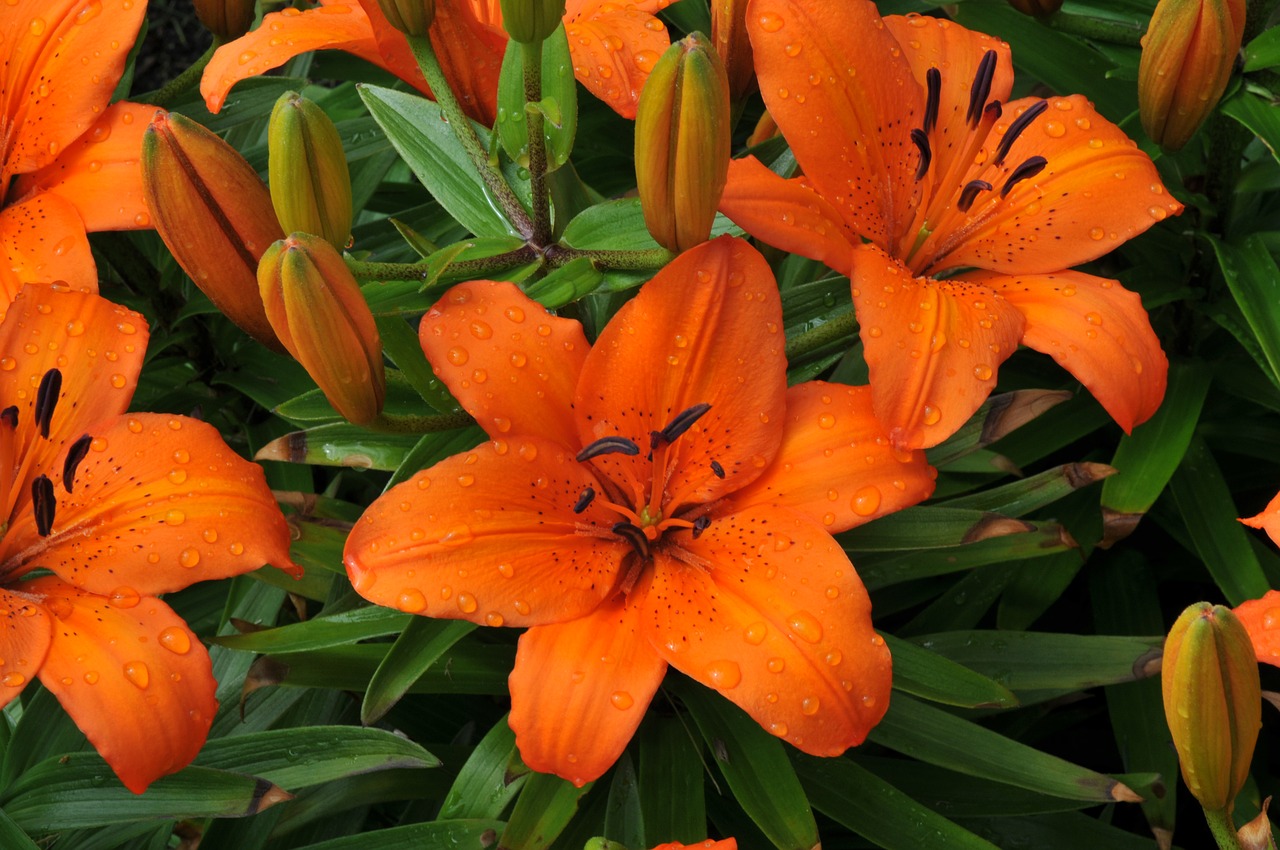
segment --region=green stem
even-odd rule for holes
[[[1146,29],[1145,24],[1087,15],[1078,15],[1059,12],[1047,18],[1047,24],[1051,29],[1097,41],[1130,46],[1139,46]]]
[[[533,217],[532,244],[541,247],[546,246],[551,241],[551,227],[549,197],[547,181],[547,159],[544,129],[544,116],[540,107],[525,108],[528,149],[528,169],[530,177]],[[542,64],[542,41],[520,44],[523,68],[524,98],[527,104],[540,102],[542,98],[541,68]]]
[[[855,313],[851,308],[849,311],[833,318],[820,325],[797,336],[788,342],[786,349],[787,361],[793,361],[853,333],[857,325]]]
[[[518,248],[487,257],[452,262],[441,268],[434,268],[424,263],[388,263],[361,261],[346,257],[347,266],[358,281],[427,281],[434,275],[448,270],[450,279],[472,279],[532,262],[538,258],[538,252],[527,244]]]
[[[138,102],[153,104],[157,106],[166,106],[175,99],[199,83],[200,77],[220,44],[216,36],[213,44],[190,66],[159,89],[141,96],[137,98]]]
[[[501,174],[489,161],[488,156],[469,119],[462,110],[445,77],[429,38],[424,36],[408,36],[408,40],[429,87],[446,120],[496,202],[523,238],[529,238],[534,230],[527,212]]]
[[[345,260],[349,269],[358,281],[425,280],[429,277],[431,269],[426,265],[421,263],[386,263],[355,260],[347,256]]]
[[[455,413],[423,416],[413,415],[399,415],[383,413],[371,422],[363,424],[363,427],[373,431],[386,433],[421,434],[447,431],[463,427],[473,422],[472,417],[465,413]]]
[[[1204,809],[1205,817],[1211,832],[1220,850],[1243,850],[1238,837],[1236,828],[1229,813],[1225,810],[1212,811]]]
[[[592,260],[599,270],[632,270],[636,271],[659,270],[669,263],[676,255],[664,248],[644,250],[586,250],[558,247],[547,254],[551,265],[557,268],[581,257],[586,257]]]

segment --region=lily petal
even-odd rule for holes
[[[1259,662],[1280,666],[1280,590],[1270,590],[1262,598],[1246,601],[1232,610],[1248,633]],[[1273,515],[1265,518],[1269,523],[1275,521],[1275,512],[1280,509],[1280,496],[1276,496],[1263,514]],[[1265,526],[1243,518],[1241,522],[1256,528]],[[1272,534],[1269,526],[1267,534]]]
[[[240,575],[269,563],[283,569],[298,571],[289,558],[289,530],[259,466],[244,460],[229,449],[212,426],[186,417],[136,412],[97,423],[87,432],[93,439],[76,468],[70,492],[61,471],[69,467],[64,457],[49,470],[57,500],[51,535],[39,537],[30,506],[14,517],[5,540],[6,560],[16,573],[35,567],[46,567],[74,586],[117,600],[178,590],[198,581]]]
[[[120,78],[146,12],[146,4],[129,0],[16,0],[7,5],[0,28],[0,42],[5,45],[6,60],[0,73],[0,109],[7,137],[3,177],[33,171],[46,165],[87,130],[106,106]]]
[[[40,194],[20,203],[4,207],[0,212],[0,247],[4,261],[0,268],[0,314],[26,283],[43,284],[61,282],[75,290],[97,292],[97,271],[82,219],[73,205],[56,195]]]
[[[989,395],[994,386],[998,366],[1014,352],[1023,333],[1024,319],[1016,308],[981,283],[913,277],[907,268],[873,245],[865,245],[854,251],[853,297],[874,395],[875,413],[886,428],[896,448],[925,448],[939,443],[959,428]]]
[[[1167,382],[1168,362],[1138,296],[1114,281],[1070,270],[1053,274],[1029,275],[1002,275],[975,271],[963,278],[995,291],[1026,316],[1026,328],[1021,342],[1052,357],[1083,384],[1127,433],[1153,415],[1163,399]]]
[[[637,728],[668,666],[638,633],[638,612],[625,606],[620,597],[601,605],[591,614],[566,623],[531,628],[520,637],[514,668],[508,680],[513,704],[509,719],[522,760],[536,771],[558,775],[579,787],[598,778],[616,762]]]
[[[752,157],[731,161],[727,183],[718,209],[750,234],[780,249],[818,260],[844,275],[850,274],[852,248],[862,242],[857,235],[848,231],[838,211],[813,189],[806,178],[784,179]]]
[[[343,557],[354,588],[372,602],[412,613],[465,620],[488,625],[530,626],[561,622],[587,615],[612,593],[629,547],[608,530],[619,518],[596,500],[576,514],[573,509],[586,489],[601,492],[600,482],[562,446],[533,436],[493,441],[439,463],[383,494],[364,514],[348,537]]]
[[[653,432],[662,431],[680,414],[702,403],[711,407],[690,429],[699,439],[676,439],[669,450],[676,453],[665,492],[685,494],[688,501],[708,503],[753,481],[774,458],[782,435],[785,412],[785,359],[780,298],[769,267],[760,254],[740,240],[722,237],[686,251],[660,271],[606,326],[584,365],[575,403],[582,446],[616,434],[634,441],[643,451],[633,457],[610,453],[592,461],[640,499],[654,465],[644,456]],[[725,477],[711,472],[717,463]]]
[[[217,707],[214,680],[207,651],[183,621],[164,603],[152,597],[133,598],[129,607],[109,603],[106,598],[79,590],[51,576],[23,584],[23,591],[39,597],[54,616],[53,639],[39,676],[44,686],[54,694],[77,725],[129,789],[141,794],[154,780],[188,765],[203,745]]]
[[[507,41],[506,33],[479,20],[471,4],[462,0],[436,0],[436,17],[430,31],[430,37],[443,71],[464,112],[488,128],[496,122],[498,81]],[[416,70],[417,64],[410,51],[409,56]]]
[[[74,206],[88,231],[140,229],[151,226],[143,193],[140,160],[143,135],[157,107],[150,105],[118,101],[107,109],[89,130],[65,148],[55,160],[39,170],[23,176],[16,181],[13,190],[19,198],[41,192],[53,193]]]
[[[577,427],[572,409],[574,393],[590,348],[579,322],[550,315],[546,309],[508,282],[473,281],[452,287],[423,318],[419,328],[420,343],[435,372],[471,416],[496,440],[513,435],[536,436],[577,447]]]
[[[1280,547],[1280,494],[1276,495],[1268,504],[1262,513],[1250,518],[1240,518],[1240,522],[1252,528],[1265,530],[1267,534],[1276,545]],[[1280,621],[1275,625],[1280,626]]]
[[[934,491],[936,472],[929,466],[922,451],[894,450],[884,429],[872,412],[872,388],[820,382],[808,382],[791,387],[787,392],[786,430],[776,460],[760,478],[728,497],[724,512],[737,512],[752,507],[778,506],[792,510],[822,524],[829,534],[840,532],[923,501]]]
[[[0,678],[0,709],[20,694],[25,686],[36,677],[44,661],[52,640],[53,618],[47,609],[26,595],[0,589],[0,610],[6,622],[0,627],[0,658],[5,660],[4,673]]]
[[[652,69],[670,43],[665,26],[653,15],[633,4],[620,7],[612,3],[597,3],[567,21],[566,30],[576,78],[595,96],[606,103],[624,118],[634,119],[640,92]]]
[[[861,742],[883,715],[888,703],[892,675],[889,651],[872,627],[869,598],[843,550],[817,523],[787,511],[758,508],[714,519],[701,538],[688,543],[689,554],[706,567],[694,567],[659,552],[651,569],[627,600],[642,612],[641,627],[656,651],[671,665],[735,702],[771,733],[812,755],[834,756]]]
[[[910,221],[916,198],[904,195],[898,187],[913,186],[918,157],[909,132],[921,125],[925,99],[892,33],[884,26],[874,5],[867,0],[817,4],[791,0],[753,0],[747,20],[762,95],[769,112],[782,130],[806,176],[819,193],[838,207],[847,226],[879,245],[892,244]]]

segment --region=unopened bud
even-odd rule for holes
[[[1008,0],[1009,5],[1026,15],[1044,18],[1056,13],[1063,4],[1063,0]]]
[[[322,109],[313,102],[295,92],[288,92],[278,99],[271,115],[268,134],[270,196],[278,219],[284,231],[310,233],[321,236],[340,250],[350,242],[352,218],[352,191],[346,156],[336,128]]]
[[[501,0],[502,23],[510,38],[521,43],[534,43],[543,41],[555,32],[566,12],[566,0]]]
[[[335,410],[354,424],[366,424],[381,414],[385,393],[385,376],[380,337],[375,321],[356,281],[341,255],[329,242],[310,234],[295,233],[271,246],[262,259],[258,272],[258,284],[267,316],[285,348],[308,371]]]
[[[240,37],[247,33],[255,20],[255,0],[193,0],[194,9],[199,20],[220,42],[226,42]]]
[[[712,40],[725,68],[731,101],[737,102],[749,94],[756,88],[756,78],[753,60],[753,53],[746,29],[746,14],[747,0],[711,0],[711,24]]]
[[[1261,722],[1261,688],[1254,650],[1245,628],[1228,608],[1198,602],[1185,610],[1172,627],[1164,647],[1162,667],[1162,690],[1166,718],[1180,762],[1183,777],[1189,790],[1207,811],[1231,811],[1236,796],[1246,781]]]
[[[726,71],[705,35],[696,32],[670,46],[657,63],[641,91],[635,125],[637,186],[646,226],[656,242],[672,251],[682,251],[708,240],[719,200],[725,186],[730,155],[730,111]]]
[[[1138,86],[1140,119],[1144,129],[1152,139],[1168,150],[1177,150],[1184,146],[1216,106],[1227,85],[1242,39],[1245,20],[1245,0],[1159,0],[1147,31],[1143,37]]]
[[[199,124],[175,113],[158,113],[144,134],[142,158],[144,191],[149,211],[161,238],[190,278],[230,320],[263,344],[280,351],[280,344],[268,323],[258,292],[256,275],[259,259],[272,242],[283,237],[267,189],[256,172],[234,148]]]
[[[395,29],[409,36],[426,36],[435,16],[435,0],[375,0],[385,20]]]
[[[1271,797],[1267,797],[1262,804],[1260,813],[1252,820],[1238,829],[1237,834],[1242,850],[1276,850],[1271,824],[1267,815]]]

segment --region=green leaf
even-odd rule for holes
[[[316,389],[293,398],[277,406],[274,412],[286,419],[300,425],[323,422],[330,422],[343,419],[331,406],[320,389]],[[409,382],[395,370],[387,370],[387,390],[384,408],[387,413],[402,415],[421,415],[427,412],[420,397]]]
[[[1076,545],[1059,524],[1043,522],[1036,524],[1032,531],[983,539],[960,546],[902,553],[859,555],[854,559],[859,574],[868,589],[878,589],[918,579],[964,571],[991,564],[1022,560],[1061,553],[1074,549]]]
[[[923,647],[882,633],[890,649],[893,660],[893,687],[897,690],[940,703],[968,708],[1008,708],[1018,705],[1018,699],[1006,686],[935,651],[931,647]]]
[[[1218,108],[1224,114],[1234,119],[1255,135],[1267,148],[1276,159],[1280,161],[1280,110],[1275,109],[1271,102],[1242,86],[1237,92],[1220,103]]]
[[[674,689],[688,709],[739,805],[780,850],[810,850],[818,844],[817,827],[808,801],[780,740],[767,732],[735,705],[716,693],[686,679],[679,679]]]
[[[946,508],[962,508],[993,512],[1010,517],[1018,517],[1057,501],[1078,489],[1096,483],[1114,473],[1113,469],[1103,464],[1091,463],[1073,463],[1063,465],[1000,487],[991,488],[968,496],[947,500],[938,506]]]
[[[9,850],[40,850],[39,846],[33,841],[26,834],[9,816],[6,812],[0,809],[0,845]]]
[[[505,717],[491,728],[462,766],[441,807],[440,818],[494,817],[505,809],[520,790],[530,773],[520,760],[516,750],[514,734]]]
[[[706,837],[703,751],[696,735],[680,718],[666,717],[650,712],[638,732],[639,756],[639,790],[646,837],[650,845],[673,841],[692,843]]]
[[[544,114],[544,142],[546,146],[548,170],[553,172],[566,162],[572,149],[577,127],[577,103],[576,82],[565,29],[562,24],[541,46],[541,103],[533,106]],[[527,168],[528,162],[528,129],[522,53],[530,48],[513,40],[508,42],[499,78],[497,124],[495,128],[504,150],[511,159]]]
[[[577,810],[580,798],[591,788],[593,783],[587,783],[580,788],[565,780],[549,774],[532,773],[525,783],[501,837],[502,850],[541,850],[549,845],[568,824]]]
[[[964,825],[995,842],[1001,847],[1024,847],[1039,850],[1079,850],[1084,847],[1093,850],[1150,850],[1155,844],[1150,836],[1141,836],[1121,830],[1093,817],[1073,812],[1065,812],[1028,817],[964,820]]]
[[[406,456],[420,440],[421,434],[393,434],[373,432],[359,426],[343,423],[330,423],[284,435],[263,446],[255,457],[257,461],[270,460],[299,464],[308,464],[383,470],[389,471],[398,468]]]
[[[360,640],[399,633],[414,616],[377,606],[365,606],[359,608],[280,627],[241,634],[213,637],[211,642],[228,648],[259,653],[284,652],[298,652],[353,643]]]
[[[408,690],[412,693],[439,693],[507,695],[507,678],[514,661],[514,647],[501,645],[474,645],[470,643],[459,643],[444,656],[444,663],[428,669]],[[280,685],[296,687],[315,687],[362,692],[366,691],[375,672],[389,650],[390,644],[360,644],[304,652],[266,656],[287,666],[287,673]]]
[[[1273,381],[1280,385],[1280,311],[1275,310],[1275,304],[1280,302],[1280,270],[1265,243],[1255,234],[1248,236],[1238,245],[1228,244],[1206,234],[1216,254],[1220,268],[1231,292],[1265,357]]]
[[[440,820],[365,832],[308,845],[299,850],[368,850],[373,847],[379,850],[422,850],[426,848],[475,848],[481,850],[494,846],[494,839],[505,828],[502,821],[487,820]]]
[[[912,550],[952,546],[1013,534],[1023,534],[1035,531],[1037,526],[1030,523],[978,510],[946,507],[917,506],[888,515],[859,528],[840,534],[837,538],[850,550],[863,552],[876,551]]]
[[[360,94],[370,113],[382,128],[395,148],[424,186],[446,211],[476,236],[515,235],[515,231],[499,211],[499,207],[488,195],[486,187],[436,104],[420,96],[371,85],[360,85]]]
[[[411,617],[408,624],[387,653],[372,677],[361,706],[361,722],[368,726],[381,719],[403,696],[414,683],[460,640],[476,628],[474,624],[463,621],[434,620],[422,617]]]
[[[645,832],[637,779],[630,757],[625,751],[614,768],[606,806],[604,832],[605,837],[629,847],[646,847]]]
[[[1072,394],[1061,391],[1039,390],[1021,390],[989,397],[959,430],[945,441],[927,451],[929,462],[936,467],[950,466],[967,455],[990,444],[1070,398]]]
[[[634,197],[609,201],[594,205],[573,218],[567,225],[563,234],[563,242],[568,246],[582,250],[657,250],[661,247],[650,236],[644,222],[639,199]],[[726,233],[741,236],[744,232],[721,214],[717,214],[713,224],[711,238]]]
[[[1245,73],[1275,67],[1280,64],[1280,29],[1274,27],[1264,30],[1244,48],[1244,65],[1243,69]]]
[[[579,257],[532,283],[525,289],[525,294],[550,309],[556,309],[575,301],[597,290],[605,282],[605,275],[597,269],[591,259],[586,257]]]

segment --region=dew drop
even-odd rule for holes
[[[835,417],[830,414],[823,414],[819,417],[818,424],[821,429],[828,430],[834,427],[835,423]]]
[[[755,645],[760,645],[764,640],[767,635],[768,631],[767,625],[763,622],[757,622],[748,626],[744,633],[744,639],[748,644]]]
[[[194,568],[201,562],[201,556],[198,550],[193,547],[187,547],[180,555],[179,561],[182,566],[186,568]]]
[[[498,612],[490,612],[486,614],[485,619],[487,625],[493,627],[499,627],[503,625],[506,619]]]
[[[610,695],[610,703],[617,709],[624,711],[631,708],[634,704],[634,699],[631,694],[625,691],[616,691]]]
[[[758,17],[757,22],[760,27],[764,32],[771,33],[779,31],[784,26],[784,21],[782,17],[774,13],[767,12],[762,14]]]
[[[150,678],[149,670],[145,663],[141,661],[132,661],[126,663],[123,668],[124,675],[130,682],[140,689],[144,689],[149,686]]]
[[[83,678],[86,683],[91,685],[95,684],[99,681],[100,675],[95,671],[90,671],[83,674]]]
[[[1105,235],[1104,229],[1100,227],[1094,227],[1089,230],[1089,237],[1095,241],[1099,241],[1103,239]]]
[[[869,516],[875,513],[881,505],[882,495],[879,489],[873,485],[868,485],[859,489],[855,494],[851,502],[851,509],[860,516]]]
[[[453,365],[458,366],[464,365],[469,359],[469,352],[464,348],[455,346],[449,349],[446,355],[447,360]]]
[[[471,593],[461,592],[457,596],[456,604],[460,611],[467,614],[474,613],[478,606],[477,600]]]
[[[706,674],[714,687],[723,690],[732,689],[738,686],[742,677],[740,666],[735,662],[730,660],[719,660],[707,665]]]
[[[789,625],[796,635],[807,642],[813,644],[821,640],[823,635],[823,629],[821,624],[813,615],[803,611],[799,611],[793,614],[789,620]]]
[[[769,732],[778,737],[784,737],[789,733],[789,728],[787,724],[783,722],[776,722],[769,725]]]
[[[941,418],[941,412],[936,406],[930,405],[925,405],[922,412],[922,422],[927,426],[931,426],[937,424]]]
[[[165,516],[164,521],[167,525],[174,526],[180,525],[185,522],[186,516],[183,511],[174,509],[176,510],[169,510]]]
[[[987,381],[991,379],[993,375],[993,369],[988,365],[984,364],[975,365],[973,372],[975,378],[981,381]]]
[[[786,665],[785,660],[779,657],[772,657],[767,660],[766,666],[770,673],[780,673],[784,670]]]
[[[175,626],[164,629],[158,636],[159,643],[166,649],[179,655],[185,655],[190,651],[192,644],[187,631],[180,627]]]
[[[427,608],[427,601],[423,593],[419,590],[415,588],[406,588],[400,592],[396,604],[398,609],[411,613],[419,613]]]
[[[11,672],[4,675],[0,680],[5,686],[13,688],[21,687],[26,681],[26,677],[21,673]]]
[[[803,699],[801,705],[801,713],[807,716],[812,716],[818,713],[820,709],[820,699],[816,696],[811,696]]]
[[[124,609],[129,609],[138,605],[141,600],[141,596],[138,591],[130,587],[124,586],[115,588],[108,597],[108,603],[113,607]]]

